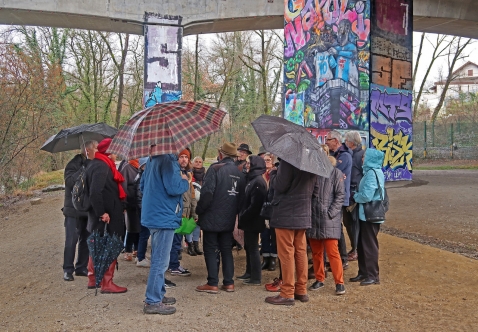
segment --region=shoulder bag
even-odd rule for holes
[[[364,211],[365,217],[367,222],[374,222],[385,221],[385,215],[389,208],[389,202],[387,192],[384,187],[384,194],[383,196],[377,173],[373,169],[374,174],[375,174],[381,199],[380,200],[372,201],[363,204]]]

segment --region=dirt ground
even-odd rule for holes
[[[475,212],[477,198],[478,172],[450,172],[432,173],[416,172],[414,181],[388,184],[391,207],[383,232],[379,235],[380,251],[381,285],[364,287],[346,281],[346,294],[339,297],[334,295],[334,286],[331,276],[326,281],[326,287],[310,294],[310,303],[298,303],[293,307],[272,306],[264,302],[265,297],[271,295],[262,287],[248,287],[236,282],[236,293],[220,293],[216,295],[195,292],[194,287],[207,281],[203,257],[184,256],[183,265],[194,273],[189,277],[169,277],[179,286],[168,291],[168,295],[177,298],[177,313],[171,316],[143,315],[142,309],[148,269],[140,268],[129,262],[121,262],[114,282],[129,288],[127,294],[94,296],[94,290],[86,290],[86,277],[76,277],[73,282],[62,281],[62,264],[64,233],[61,210],[63,192],[41,194],[42,203],[35,206],[24,200],[0,211],[0,331],[74,331],[78,330],[155,331],[263,331],[302,331],[314,329],[321,331],[478,331],[478,260],[469,257],[477,257],[478,221]],[[237,274],[242,273],[245,265],[245,255],[242,251],[234,254]],[[357,274],[357,265],[354,261],[345,273],[346,280]],[[277,272],[267,272],[262,276],[265,283],[277,276]]]

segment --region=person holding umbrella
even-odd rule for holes
[[[87,240],[89,233],[87,230],[87,224],[88,216],[86,212],[80,212],[75,209],[72,202],[72,190],[76,179],[79,175],[82,167],[86,165],[88,159],[93,159],[97,150],[98,141],[86,141],[81,148],[81,153],[76,155],[67,165],[64,172],[65,190],[64,207],[61,209],[65,217],[64,225],[65,229],[65,236],[64,255],[63,268],[64,274],[63,279],[66,281],[74,281],[73,272],[78,276],[87,276],[88,272],[87,268],[89,252],[88,251]],[[76,264],[74,262],[77,245],[78,245],[78,254]]]
[[[88,224],[87,228],[90,233],[96,231],[100,233],[108,232],[111,235],[115,235],[121,238],[124,236],[124,226],[123,205],[122,201],[126,199],[126,194],[121,185],[124,179],[120,172],[117,170],[114,162],[115,156],[106,152],[111,142],[111,138],[107,138],[98,143],[98,150],[95,154],[95,158],[89,163],[86,171],[86,175],[89,192],[89,196],[92,208],[88,211]],[[101,282],[101,293],[123,293],[127,291],[127,288],[118,286],[113,282],[114,271],[117,263],[116,258],[106,271]],[[95,278],[95,269],[92,257],[95,254],[90,251],[90,259],[88,265],[88,275],[89,277],[88,288],[94,288]]]

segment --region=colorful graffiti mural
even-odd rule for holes
[[[411,180],[412,162],[412,95],[411,91],[395,89],[373,84],[371,86],[370,109],[371,128],[370,131],[370,143],[372,147],[385,153],[383,168],[387,180],[391,181],[396,180]]]
[[[284,70],[285,100],[284,118],[309,128],[353,130],[369,130],[369,94],[370,30],[371,26],[370,17],[371,0],[358,1],[350,0],[285,0],[284,33],[285,37],[284,48],[285,65]]]
[[[413,168],[412,137],[412,79],[412,11],[413,0],[394,1],[384,0],[373,0],[373,9],[371,18],[372,26],[370,37],[371,43],[371,70],[370,109],[370,147],[383,151],[385,155],[383,166],[384,173],[387,181],[404,180],[411,180]]]
[[[181,88],[181,52],[182,36],[181,17],[175,16],[163,16],[159,14],[147,13],[145,17],[146,22],[155,24],[145,25],[144,33],[145,37],[145,56],[144,87],[143,94],[145,107],[153,106],[158,103],[178,100],[182,97]]]

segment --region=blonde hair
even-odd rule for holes
[[[337,159],[331,156],[328,156],[329,161],[331,162],[332,166],[336,167],[337,161],[335,160]]]
[[[321,146],[324,151],[327,155],[328,157],[329,155],[329,148],[326,144],[322,144]]]

